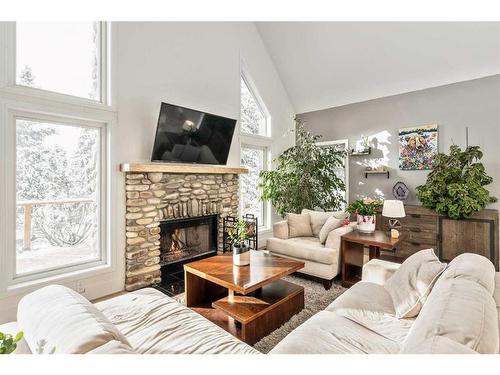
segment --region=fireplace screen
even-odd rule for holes
[[[161,264],[165,265],[181,261],[198,257],[212,252],[216,252],[217,232],[217,215],[212,216],[166,221],[160,224],[161,231],[160,236]]]

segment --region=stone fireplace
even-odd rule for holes
[[[130,291],[161,282],[161,266],[174,262],[187,260],[222,252],[222,217],[238,215],[239,199],[238,174],[247,172],[246,169],[215,166],[152,163],[148,164],[121,164],[121,171],[125,173],[126,207],[126,275],[125,288]]]

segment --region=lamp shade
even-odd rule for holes
[[[382,216],[392,218],[400,218],[405,217],[405,212],[403,202],[399,200],[385,200],[383,204],[382,215]]]

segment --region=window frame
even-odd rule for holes
[[[18,296],[45,285],[56,283],[70,284],[97,277],[104,281],[108,275],[114,275],[119,265],[119,253],[117,237],[121,229],[115,225],[111,226],[111,217],[120,213],[119,198],[115,193],[120,174],[116,169],[111,167],[115,162],[112,150],[114,143],[114,129],[117,123],[116,88],[112,84],[116,76],[116,44],[115,25],[111,23],[100,23],[105,26],[106,40],[101,45],[102,55],[106,60],[105,64],[101,64],[101,69],[105,68],[105,74],[101,73],[101,84],[105,84],[105,92],[101,94],[102,103],[73,96],[9,84],[15,81],[15,35],[16,31],[15,22],[0,22],[0,177],[5,183],[0,184],[0,219],[0,304],[3,299]],[[15,254],[15,225],[16,181],[15,162],[16,156],[14,146],[15,135],[10,116],[12,112],[28,113],[30,117],[47,116],[68,121],[80,121],[105,124],[105,129],[101,134],[101,146],[106,145],[106,152],[101,154],[101,163],[105,163],[106,169],[101,172],[101,184],[106,183],[105,188],[101,188],[101,193],[105,198],[101,204],[101,215],[106,218],[101,220],[101,241],[105,244],[101,246],[102,263],[79,265],[13,281],[14,270],[11,262]]]
[[[111,54],[110,44],[111,34],[109,22],[99,21],[99,80],[100,96],[99,100],[95,100],[91,99],[39,88],[30,87],[17,84],[17,60],[16,22],[4,22],[3,29],[4,38],[3,43],[5,69],[2,75],[0,71],[0,90],[7,94],[15,94],[33,98],[43,99],[93,108],[113,110],[114,105],[110,91],[110,83],[111,79],[110,72],[110,52]]]
[[[245,68],[242,68],[240,76],[243,81],[248,89],[255,100],[259,109],[264,116],[265,120],[264,128],[265,126],[265,134],[254,134],[245,132],[240,128],[240,134],[256,137],[271,138],[271,118],[270,114],[261,97],[253,81],[250,77],[249,74]],[[240,88],[240,111],[241,109],[241,86]],[[241,111],[240,113],[240,122],[241,120]]]
[[[266,230],[270,228],[270,224],[269,221],[271,216],[270,207],[271,209],[269,202],[264,201],[260,201],[262,213],[262,222],[259,222],[258,228],[261,230]],[[270,154],[269,147],[253,144],[242,143],[240,149],[246,148],[247,149],[251,149],[261,151],[263,152],[263,170],[267,170],[267,166],[269,162]],[[240,199],[243,204],[242,194],[241,185],[240,187]],[[257,189],[261,192],[263,190],[260,188]]]
[[[6,137],[11,145],[9,152],[9,159],[10,172],[7,181],[12,181],[9,194],[12,198],[6,208],[6,217],[8,232],[8,243],[7,248],[11,250],[5,253],[7,284],[7,289],[29,283],[41,281],[52,277],[70,274],[74,272],[96,268],[109,265],[110,257],[109,237],[108,194],[109,159],[108,155],[109,133],[109,124],[99,120],[79,118],[14,109],[7,111]],[[100,143],[99,154],[100,158],[99,169],[99,192],[98,196],[99,216],[100,257],[96,260],[74,263],[59,267],[54,267],[42,270],[17,275],[16,262],[16,199],[16,123],[17,119],[32,121],[41,121],[68,126],[96,128],[100,130]]]
[[[253,134],[242,131],[241,126],[239,130],[240,136],[240,154],[243,147],[264,150],[264,155],[263,170],[269,170],[269,166],[272,159],[271,146],[272,146],[271,129],[272,118],[248,71],[244,62],[245,61],[241,61],[240,68],[240,110],[239,121],[241,125],[241,79],[244,81],[247,87],[254,98],[265,117],[266,135]],[[262,214],[262,223],[259,223],[260,232],[271,231],[272,220],[271,205],[269,201],[262,202],[263,207]],[[240,197],[240,201],[242,201],[241,190],[241,186],[239,190]],[[240,165],[241,163],[241,154],[240,156]]]

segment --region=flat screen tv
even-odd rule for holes
[[[215,164],[225,165],[226,163],[234,131],[236,120],[162,102],[152,155],[152,161],[186,163]]]

